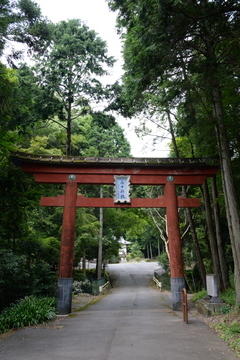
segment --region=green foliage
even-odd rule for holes
[[[81,258],[85,255],[88,260],[93,259],[97,257],[98,242],[99,226],[99,222],[95,216],[85,209],[79,209],[77,212],[77,229],[76,234],[75,249],[74,253],[75,265],[77,265]]]
[[[54,319],[56,315],[56,307],[54,298],[37,298],[33,296],[29,296],[20,300],[11,306],[0,313],[0,334],[11,329],[23,328],[22,327],[35,325],[47,321]]]
[[[64,128],[66,132],[66,154],[70,155],[74,147],[72,135],[73,120],[86,113],[89,109],[89,103],[93,101],[97,102],[108,96],[108,90],[99,82],[99,77],[107,74],[105,67],[111,67],[115,60],[107,55],[107,50],[106,43],[99,38],[95,32],[91,30],[79,20],[73,19],[66,21],[62,21],[54,26],[52,46],[48,47],[48,55],[35,59],[36,63],[35,72],[38,77],[38,84],[43,90],[42,102],[52,104],[59,121],[65,123]]]
[[[52,272],[49,264],[40,259],[30,264],[26,255],[16,255],[10,250],[1,250],[0,255],[0,311],[13,302],[27,295],[33,294],[39,296],[54,296],[56,292],[56,273]]]
[[[233,349],[234,349],[238,357],[240,356],[240,346],[239,339],[240,329],[240,325],[239,320],[235,320],[240,318],[239,317],[239,313],[231,311],[229,314],[226,313],[222,320],[222,321],[210,323],[210,327],[217,331],[219,336]]]
[[[235,289],[234,277],[234,273],[231,273],[229,277],[230,283],[232,289]]]
[[[118,256],[114,256],[114,255],[110,257],[109,262],[111,264],[115,264],[120,262],[120,257]]]
[[[85,279],[83,279],[80,281],[74,281],[73,284],[73,294],[88,293],[92,293],[92,285],[90,281],[85,277]]]
[[[126,259],[128,262],[131,261],[131,257],[132,259],[131,254],[127,254],[126,257]]]
[[[26,295],[30,295],[31,291],[31,281],[30,274],[27,268],[27,258],[23,255],[16,255],[11,251],[3,250],[1,251],[0,262],[0,310],[7,306],[11,303],[20,298]]]
[[[158,265],[162,266],[165,270],[169,267],[169,259],[167,253],[165,253],[167,252],[163,253],[157,256]]]
[[[42,259],[43,259],[50,265],[54,268],[54,264],[58,264],[59,258],[60,246],[60,242],[58,238],[51,236],[53,237],[46,237],[42,239],[39,240],[41,247]]]
[[[228,304],[223,305],[219,310],[219,313],[223,315],[224,314],[229,314],[230,313],[232,309],[231,308]]]
[[[184,271],[184,275],[188,292],[194,293],[202,289],[202,281],[197,265],[196,265],[194,266],[193,266],[189,269],[185,269]]]
[[[73,271],[73,280],[76,281],[83,281],[87,278],[86,277],[83,273],[81,269],[78,269],[74,268]]]
[[[171,291],[170,276],[168,272],[165,273],[161,275],[161,279],[162,289],[167,291]]]
[[[202,299],[207,295],[207,291],[206,290],[202,290],[198,292],[193,295],[191,299],[192,302],[195,302]]]
[[[230,326],[229,328],[229,332],[235,334],[240,334],[240,323],[236,321],[237,322],[233,322]]]
[[[1,30],[0,51],[0,55],[2,55],[4,48],[8,48],[14,41],[28,46],[29,50],[42,53],[48,44],[48,42],[51,38],[51,28],[47,20],[43,18],[39,6],[31,0],[22,0],[18,1],[6,0],[0,0],[0,26]],[[8,51],[8,60],[10,64],[13,64],[13,60],[19,58],[22,52],[18,50]]]
[[[237,197],[233,185],[224,188],[227,207],[229,205],[230,213],[236,209],[237,205],[229,204],[229,199],[240,199],[239,184],[239,123],[234,120],[239,118],[239,93],[236,82],[239,77],[239,68],[233,65],[238,62],[238,55],[240,47],[239,32],[238,1],[225,2],[217,1],[202,1],[194,2],[155,0],[128,1],[108,0],[109,5],[112,10],[117,12],[119,31],[123,31],[124,45],[124,67],[123,86],[120,93],[119,110],[131,109],[131,114],[140,115],[143,119],[143,129],[148,127],[145,119],[150,119],[151,123],[155,123],[159,137],[162,133],[162,128],[167,129],[172,139],[171,156],[189,157],[200,157],[219,156],[221,165],[227,160],[229,168],[234,164],[234,180],[230,170],[223,170],[222,175],[226,184],[229,180],[236,184]],[[197,235],[201,235],[200,244],[206,272],[212,273],[212,261],[207,244],[207,239],[204,222],[199,216],[197,226]],[[239,220],[239,211],[227,218],[224,213],[222,224],[229,222],[230,233],[234,234],[232,241],[237,243],[239,238],[236,224]],[[236,301],[240,302],[238,261],[235,266],[238,296]],[[189,257],[194,258],[194,251],[189,251],[191,244],[185,252],[185,262]],[[233,269],[233,258],[228,249],[227,255],[230,268]],[[229,246],[229,235],[226,231],[226,250]],[[189,241],[189,236],[185,235],[183,246]],[[223,214],[225,205],[221,203],[221,214]]]
[[[97,277],[97,273],[96,269],[86,269],[86,274],[87,278],[92,279],[96,279]]]
[[[47,263],[43,260],[39,259],[39,260],[33,263],[30,269],[30,275],[32,282],[31,294],[38,296],[55,296],[56,294],[57,280],[57,275],[56,271],[52,269],[52,264]]]
[[[234,306],[236,302],[236,293],[234,289],[229,288],[229,289],[224,290],[220,295],[221,300],[225,303],[231,306]]]
[[[132,243],[129,247],[129,255],[131,255],[131,258],[134,259],[141,259],[143,256],[140,246],[138,242],[136,242]]]
[[[129,143],[126,139],[124,135],[123,130],[117,123],[114,117],[106,114],[97,112],[98,113],[92,113],[92,118],[91,127],[88,132],[88,138],[87,147],[83,154],[86,156],[95,156],[108,157],[112,156],[117,157],[129,157],[131,148]],[[94,149],[94,154],[89,152],[90,151],[92,152]]]
[[[26,81],[26,75],[23,81],[23,72],[15,69],[9,69],[0,62],[0,101],[1,105],[0,110],[0,133],[1,137],[0,144],[0,157],[7,156],[10,151],[16,150],[16,144],[22,140],[22,134],[28,125],[33,123],[40,116],[35,113],[35,102],[36,98],[33,89],[36,89],[36,85],[34,85],[33,81]],[[22,76],[20,78],[20,71]]]

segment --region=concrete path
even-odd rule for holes
[[[0,342],[0,360],[7,360],[120,360],[124,359],[137,360],[217,360],[236,360],[234,353],[228,347],[206,324],[194,317],[190,317],[188,325],[183,322],[181,313],[172,311],[170,306],[171,302],[169,296],[148,286],[153,270],[158,267],[156,263],[132,263],[111,265],[108,270],[115,273],[114,288],[102,299],[81,312],[77,312],[62,320],[53,328],[26,328],[18,331],[13,335]]]

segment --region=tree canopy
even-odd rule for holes
[[[42,14],[39,6],[31,0],[20,0],[16,1],[10,0],[0,0],[0,14],[1,12],[0,23],[1,34],[0,43],[0,56],[6,50],[6,56],[9,64],[14,66],[14,60],[19,58],[22,53],[22,49],[17,49],[14,43],[24,44],[25,48],[27,46],[29,52],[34,52],[43,53],[49,43],[51,36],[51,27],[49,22]]]
[[[35,58],[35,73],[38,79],[38,84],[44,91],[44,96],[43,101],[54,102],[55,106],[55,112],[59,120],[64,121],[67,134],[67,145],[66,154],[71,155],[71,132],[72,120],[87,111],[91,103],[100,101],[108,96],[108,89],[102,85],[100,78],[107,73],[107,68],[114,65],[114,58],[107,55],[107,46],[105,42],[99,38],[95,31],[91,30],[78,19],[74,19],[67,21],[62,21],[54,26],[53,37],[52,43],[48,50],[43,56]]]

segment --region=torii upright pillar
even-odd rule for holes
[[[181,298],[182,289],[185,288],[184,272],[181,241],[179,226],[178,207],[178,200],[176,192],[176,188],[175,183],[169,182],[165,184],[166,209],[167,229],[169,244],[170,263],[171,279],[172,306],[173,310],[180,310],[182,305]]]
[[[58,287],[58,296],[57,309],[59,314],[66,314],[71,313],[72,299],[72,290],[73,280],[72,276],[73,266],[74,246],[75,234],[76,214],[76,210],[77,194],[78,184],[75,182],[68,181],[65,186],[64,206],[63,210],[62,231],[60,254],[59,266]]]

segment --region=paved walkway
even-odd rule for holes
[[[18,331],[13,335],[0,342],[0,360],[7,360],[93,360],[120,360],[124,359],[139,360],[236,360],[234,353],[228,347],[208,326],[197,318],[190,316],[188,325],[182,321],[182,314],[171,310],[169,296],[148,286],[150,278],[153,272],[153,267],[158,265],[144,263],[146,264],[120,264],[109,267],[115,274],[115,285],[106,296],[94,304],[90,305],[84,310],[73,314],[61,320],[52,327],[26,328]]]

